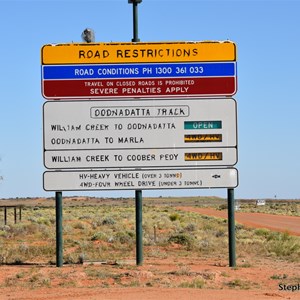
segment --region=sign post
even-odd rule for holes
[[[143,238],[142,217],[142,191],[143,190],[139,189],[135,191],[135,195],[136,217],[136,264],[138,265],[142,265],[143,261]],[[138,42],[140,41],[138,37],[138,4],[142,2],[142,0],[128,0],[128,3],[132,3],[133,7],[133,37],[132,42]]]
[[[231,267],[235,267],[236,265],[236,256],[235,251],[236,253],[235,240],[235,214],[234,195],[234,189],[228,189],[228,195],[227,193],[228,203],[228,223],[229,243],[229,266]]]
[[[62,210],[63,212],[62,203],[62,192],[56,192],[55,194],[56,208],[56,266],[58,267],[62,267],[63,265],[63,234],[62,215]]]

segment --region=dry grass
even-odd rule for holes
[[[105,287],[109,280],[120,286],[172,286],[172,276],[182,277],[180,281],[176,283],[176,287],[202,288],[208,286],[214,279],[214,273],[211,278],[206,275],[195,273],[185,266],[180,266],[171,274],[161,277],[161,273],[152,271],[156,279],[152,279],[152,274],[143,274],[139,277],[121,269],[120,260],[135,260],[135,210],[133,204],[122,203],[118,205],[101,204],[88,206],[86,201],[84,206],[64,206],[63,217],[64,257],[64,264],[76,265],[88,262],[103,262],[117,266],[113,271],[98,270],[93,264],[84,267],[83,277],[95,284]],[[227,257],[228,239],[228,232],[226,220],[204,216],[190,212],[177,211],[174,205],[167,206],[161,198],[153,201],[162,201],[159,206],[146,203],[143,208],[143,235],[144,257],[162,259],[174,257],[174,264],[177,258],[187,258],[218,257],[223,258]],[[0,226],[0,265],[14,264],[18,265],[42,263],[48,265],[55,264],[55,210],[53,206],[28,206],[23,209],[22,222],[15,224],[11,222],[7,225]],[[236,232],[237,253],[240,260],[250,255],[268,258],[279,258],[287,261],[300,262],[300,238],[291,236],[287,233],[275,233],[266,229],[249,229],[237,225]],[[2,286],[13,286],[49,287],[55,285],[55,270],[50,274],[43,274],[42,269],[33,268],[7,277]],[[249,282],[235,279],[230,279],[223,284],[231,288],[247,289],[253,287]],[[77,281],[72,277],[72,273],[60,274],[65,277],[61,284],[70,287],[78,285]],[[248,262],[242,262],[239,267],[246,268],[251,266]],[[202,204],[206,207],[208,199],[204,199]],[[139,271],[133,267],[132,272]],[[200,205],[199,198],[196,205]]]

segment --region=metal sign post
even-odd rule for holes
[[[234,208],[235,210],[234,199],[234,189],[228,189],[228,195],[227,193],[228,203],[228,223],[229,243],[229,266],[231,267],[235,267],[236,265],[236,258],[235,251],[236,253],[235,240],[235,213]]]
[[[56,192],[55,194],[56,208],[56,266],[58,267],[62,267],[63,265],[63,241],[62,212],[62,192]]]
[[[143,261],[143,240],[142,219],[142,190],[136,190],[135,193],[136,218],[136,264],[138,265],[142,265]],[[142,2],[142,0],[128,0],[128,3],[133,5],[133,37],[132,42],[138,42],[140,41],[138,37],[138,9],[137,11],[138,4]]]

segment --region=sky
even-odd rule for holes
[[[235,189],[235,199],[267,198],[272,199],[300,199],[299,173],[300,167],[300,146],[299,129],[300,97],[299,93],[300,79],[299,73],[300,67],[299,51],[300,47],[300,1],[252,0],[219,1],[191,0],[182,1],[170,0],[143,0],[138,7],[139,37],[142,42],[225,40],[233,41],[237,47],[237,60],[238,90],[234,97],[237,102],[238,112],[238,162],[235,166],[239,173],[239,185]],[[86,27],[95,30],[96,42],[130,42],[133,37],[132,22],[132,7],[127,0],[39,0],[35,1],[23,0],[0,0],[0,26],[3,30],[0,52],[0,198],[19,197],[52,197],[54,192],[44,192],[42,174],[46,170],[43,164],[43,121],[42,108],[45,101],[41,93],[41,47],[46,44],[81,42],[81,33]],[[143,196],[214,196],[227,197],[227,189],[185,189],[183,190],[153,190],[143,191]],[[97,191],[95,192],[67,192],[63,195],[88,195],[98,197],[134,197],[134,191]]]

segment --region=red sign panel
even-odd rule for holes
[[[85,98],[89,99],[96,98],[121,97],[131,97],[138,96],[145,97],[192,96],[228,95],[233,95],[236,91],[236,77],[205,77],[203,78],[171,78],[131,79],[121,79],[99,80],[92,79],[74,80],[48,80],[43,82],[43,94],[45,98],[57,99],[64,98]]]

